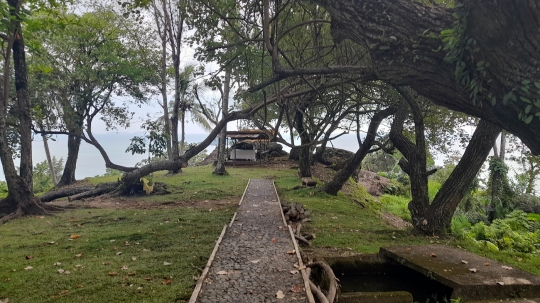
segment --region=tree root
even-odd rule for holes
[[[33,198],[26,201],[17,201],[15,204],[8,195],[9,197],[1,201],[0,204],[6,204],[6,207],[0,207],[5,215],[0,218],[0,224],[3,224],[11,220],[19,218],[24,216],[39,215],[39,216],[46,215],[51,215],[55,212],[58,212],[64,210],[64,208],[59,206],[49,205],[43,203],[37,198]]]
[[[315,296],[317,296],[320,302],[329,303],[333,303],[336,297],[338,285],[337,282],[339,281],[336,277],[331,268],[328,264],[324,262],[320,261],[306,264],[308,276],[309,277],[311,272],[311,268],[317,267],[323,270],[326,274],[328,278],[329,282],[329,288],[325,297],[322,292],[310,279],[310,287]],[[321,299],[324,298],[324,300]]]

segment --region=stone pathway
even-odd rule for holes
[[[295,249],[289,231],[283,223],[279,201],[272,180],[250,180],[235,219],[227,229],[198,295],[196,302],[202,303],[225,302],[245,303],[290,302],[307,302],[302,272],[291,273],[298,264],[297,254],[287,254]],[[283,299],[276,296],[280,290],[284,294]]]

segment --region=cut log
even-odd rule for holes
[[[311,245],[310,241],[303,237],[304,236],[299,235],[295,235],[295,238],[301,242],[309,246],[311,246]]]
[[[316,181],[308,177],[303,177],[302,179],[301,177],[302,185],[304,186],[315,187],[317,183]]]

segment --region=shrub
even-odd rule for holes
[[[540,198],[533,195],[527,194],[522,194],[515,197],[513,203],[514,204],[514,208],[517,209],[530,213],[540,214]]]
[[[454,216],[451,223],[451,230],[452,234],[456,236],[458,238],[462,239],[466,238],[467,232],[471,227],[471,224],[468,219],[464,214]]]
[[[530,232],[531,224],[526,213],[520,210],[516,210],[509,214],[503,219],[495,219],[492,224],[488,226],[483,221],[472,226],[469,233],[474,237],[475,240],[486,241],[493,243],[501,250],[506,250],[527,253],[535,252],[535,248],[534,244],[540,242],[540,230],[535,230],[534,232]]]

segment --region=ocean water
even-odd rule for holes
[[[136,135],[141,135],[141,133],[109,132],[111,133],[97,134],[95,136],[98,141],[103,146],[112,162],[124,166],[134,166],[142,160],[147,158],[147,155],[143,155],[127,153],[125,151],[129,144],[132,137]],[[77,164],[76,175],[76,179],[83,179],[87,177],[105,174],[105,163],[99,151],[93,146],[82,141]],[[67,136],[54,136],[54,141],[50,139],[48,142],[51,155],[66,160],[67,156]],[[358,149],[358,143],[354,134],[348,134],[335,139],[330,146],[347,150],[354,152]],[[35,136],[33,143],[33,160],[34,164],[45,161],[46,157],[43,145],[43,139],[39,136]],[[202,141],[206,138],[207,134],[186,134],[186,141],[189,143],[197,143]],[[213,151],[217,144],[217,140],[207,147],[207,153]],[[4,180],[3,172],[0,172],[0,180]],[[291,149],[284,147],[285,151]]]
[[[126,153],[126,149],[130,143],[130,139],[136,135],[142,135],[139,133],[123,133],[109,132],[111,133],[97,134],[95,136],[99,143],[103,146],[113,163],[125,166],[134,166],[142,160],[147,158],[147,155],[131,154],[130,152]],[[104,160],[99,152],[94,146],[90,145],[83,141],[80,148],[76,171],[76,179],[82,179],[104,174],[106,169]],[[63,158],[65,162],[67,155],[67,136],[56,136],[48,140],[51,157],[54,156],[58,159]],[[33,140],[32,149],[33,163],[35,164],[46,160],[42,137],[37,135]],[[202,141],[206,138],[206,134],[186,134],[186,139],[187,143],[197,143]],[[215,148],[215,145],[210,145],[207,149],[208,154]],[[4,180],[3,170],[0,173],[0,180]],[[16,160],[14,165],[18,165],[18,160]]]

